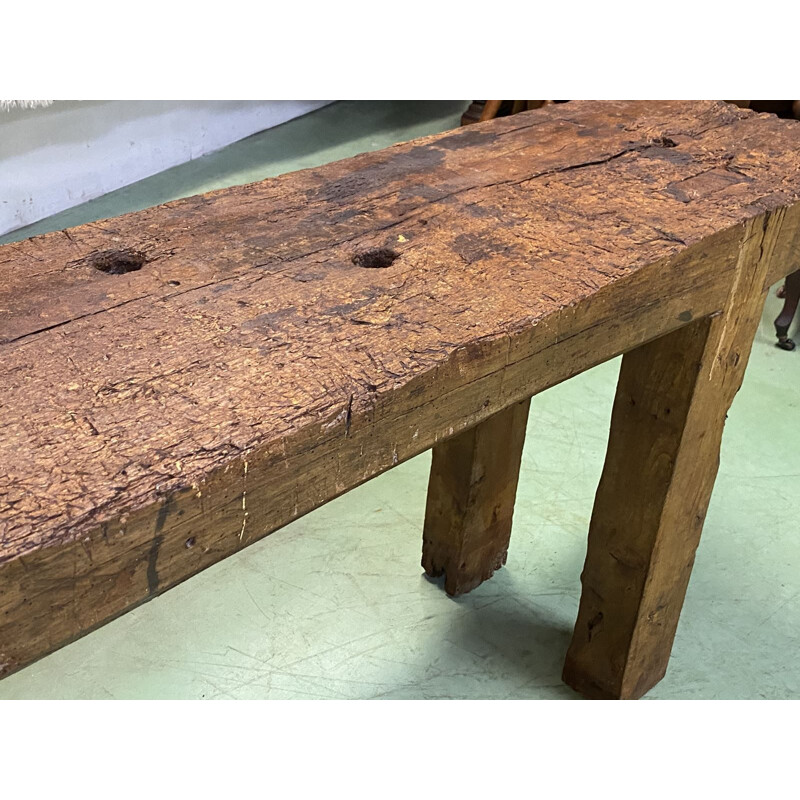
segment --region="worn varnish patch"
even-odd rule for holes
[[[254,184],[223,190],[0,247],[0,651],[18,665],[178,581],[386,468],[527,395],[721,306],[746,220],[794,203],[800,193],[800,134],[797,125],[718,103],[576,102],[505,118]],[[787,226],[777,252],[790,252],[796,227]],[[12,653],[2,637],[24,642]]]

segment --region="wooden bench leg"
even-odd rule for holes
[[[434,577],[445,574],[445,591],[452,596],[464,594],[477,586],[505,564],[530,401],[526,399],[496,414],[474,427],[434,447],[424,527],[422,564],[427,574]]]
[[[741,383],[765,298],[766,256],[761,259],[758,247],[771,252],[774,236],[749,229],[739,257],[739,272],[723,312],[715,317],[702,319],[624,355],[613,410],[608,450],[591,520],[580,610],[564,670],[564,681],[590,698],[633,698],[641,697],[664,676],[717,470],[722,433],[727,411]]]

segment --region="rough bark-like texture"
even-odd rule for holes
[[[747,221],[795,202],[800,192],[798,125],[716,103],[578,102],[509,117],[255,184],[212,193],[0,247],[0,675],[9,672],[113,617],[385,469],[573,374],[725,306]],[[797,244],[796,213],[778,243],[769,283],[795,267],[785,258]]]
[[[423,566],[428,574],[434,577],[445,575],[445,590],[452,596],[463,594],[476,587],[506,563],[518,479],[530,402],[528,398],[490,417],[478,425],[434,447],[423,535]]]
[[[783,215],[780,211],[765,219],[749,223],[728,300],[721,314],[700,320],[624,355],[614,406],[608,451],[592,517],[579,614],[564,673],[565,681],[586,695],[603,698],[639,698],[664,676],[718,467],[721,440],[727,412],[741,383],[764,302],[764,281]]]

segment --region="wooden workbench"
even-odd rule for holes
[[[448,593],[469,591],[505,562],[529,397],[624,352],[607,457],[592,519],[580,610],[564,678],[587,696],[639,697],[663,676],[716,472],[725,414],[740,384],[767,287],[796,268],[800,231],[800,124],[712,102],[575,102],[481,124],[251,185],[228,189],[0,247],[0,676],[10,673],[157,594],[351,488],[428,448],[434,449],[423,543],[423,566],[432,575],[445,573]]]

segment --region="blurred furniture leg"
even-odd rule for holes
[[[464,126],[478,122],[480,120],[486,101],[482,100],[477,101],[472,101],[470,105],[465,112],[461,115],[460,125]]]
[[[795,349],[795,343],[788,336],[789,328],[795,315],[800,297],[800,269],[787,276],[783,290],[784,304],[782,311],[775,321],[776,334],[778,338],[777,346],[782,349],[791,351]]]
[[[483,101],[473,101],[461,118],[461,125],[465,126],[476,122],[489,120],[501,115],[514,114],[524,111],[538,109],[552,101],[538,100],[516,100],[512,101],[494,100],[487,100]]]
[[[503,101],[501,100],[486,100],[479,121],[485,121],[496,117],[502,105]]]

